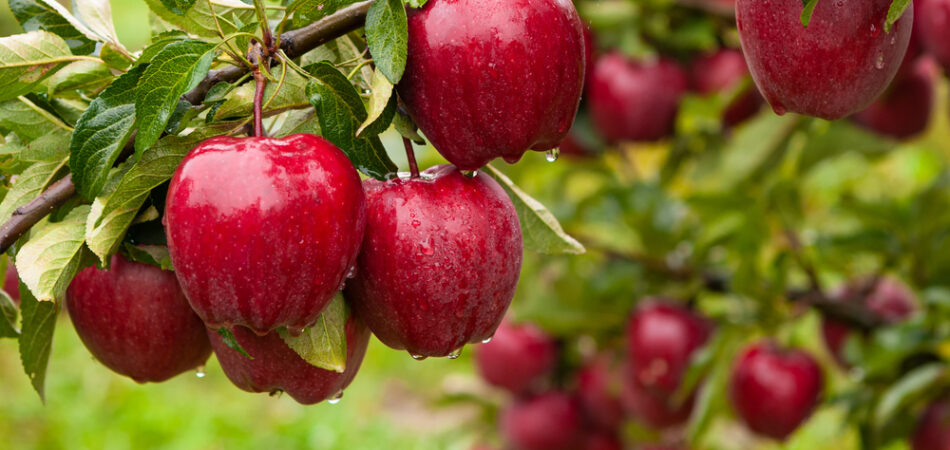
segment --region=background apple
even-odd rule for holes
[[[950,447],[950,403],[944,401],[940,401],[929,405],[921,415],[911,441],[913,450],[944,450]]]
[[[749,71],[742,53],[733,49],[723,48],[718,51],[702,55],[694,60],[691,67],[691,73],[693,88],[699,93],[705,95],[716,93],[729,94],[734,90],[738,89],[742,82],[749,77]],[[727,126],[734,126],[754,115],[761,108],[763,99],[754,86],[750,86],[736,97],[727,107],[723,117],[723,123]]]
[[[712,331],[712,325],[705,319],[682,307],[676,306],[674,301],[652,297],[641,302],[627,324],[627,356],[632,378],[631,382],[647,390],[672,396],[680,386],[684,372],[689,365],[692,356],[708,339]]]
[[[501,433],[515,450],[575,450],[582,442],[583,436],[581,411],[576,399],[567,394],[558,392],[550,392],[535,397],[522,400],[507,408],[502,414],[500,420]]]
[[[482,378],[492,385],[504,388],[515,394],[524,392],[542,380],[544,376],[550,373],[556,364],[558,349],[555,341],[541,329],[529,323],[517,324],[502,322],[490,342],[477,345],[475,352],[476,367]]]
[[[950,71],[950,0],[918,0],[914,3],[921,8],[920,14],[915,14],[915,18],[919,20],[919,27],[920,37],[925,47],[943,66],[946,70]]]
[[[15,266],[12,261],[9,260],[5,273],[3,288],[5,291],[18,306],[20,302],[19,283],[18,273]]]

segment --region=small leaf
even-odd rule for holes
[[[881,397],[874,411],[874,421],[879,426],[884,426],[894,418],[902,409],[915,401],[930,391],[936,383],[947,375],[944,365],[935,363],[919,367],[908,373],[890,387]]]
[[[25,97],[20,97],[0,104],[0,128],[5,128],[14,131],[26,144],[48,135],[57,134],[66,138],[72,130],[58,118],[54,115],[40,107]],[[37,160],[37,158],[30,158],[30,160]]]
[[[400,113],[397,108],[397,112],[394,116],[393,121],[394,128],[404,137],[409,139],[413,142],[420,145],[425,145],[425,140],[418,132],[418,128],[409,116]]]
[[[71,49],[73,54],[84,55],[91,53],[95,50],[96,43],[86,37],[50,6],[34,0],[10,0],[9,5],[12,12],[25,31],[31,31],[44,30],[58,35],[65,40]]]
[[[23,317],[22,332],[19,342],[20,359],[25,372],[39,396],[45,403],[45,380],[57,315],[59,310],[57,303],[52,302],[38,301],[22,282],[20,286],[21,309]]]
[[[7,292],[0,290],[0,338],[16,338],[20,336],[20,332],[17,327],[18,308]]]
[[[62,298],[70,282],[81,267],[84,246],[85,224],[90,208],[86,204],[75,208],[60,222],[46,222],[32,230],[30,238],[17,253],[16,266],[22,281],[39,301],[55,301]]]
[[[73,174],[73,180],[80,195],[88,199],[96,198],[103,186],[109,172],[133,132],[135,120],[136,85],[148,66],[140,65],[118,78],[92,102],[77,123],[70,144],[70,164]]]
[[[360,124],[368,117],[358,93],[346,77],[331,65],[325,62],[308,66],[308,71],[317,79],[307,84],[307,96],[316,109],[321,129],[325,137],[346,153],[351,162],[362,172],[377,179],[387,179],[397,171],[397,167],[389,158],[378,137],[366,138],[358,138],[354,135]]]
[[[45,31],[34,31],[28,33],[0,38],[0,101],[8,100],[29,92],[41,82],[61,68],[67,63],[76,59],[72,54],[69,47],[61,37]]]
[[[238,22],[246,24],[252,22],[256,16],[253,7],[236,0],[201,0],[196,2],[193,7],[189,9],[188,14],[182,15],[176,14],[167,8],[161,0],[146,0],[149,9],[159,18],[182,29],[189,34],[211,38],[220,39],[219,29],[228,35],[239,30]]]
[[[517,212],[521,225],[525,248],[533,250],[543,254],[583,254],[586,250],[582,244],[565,232],[555,217],[539,202],[518,188],[506,175],[489,165],[485,167],[489,174],[500,183],[511,199]]]
[[[369,106],[368,117],[363,122],[357,131],[356,136],[360,137],[377,135],[383,132],[388,128],[392,121],[396,111],[396,96],[393,95],[393,85],[379,69],[373,72],[371,83],[372,95],[369,102]]]
[[[179,16],[184,16],[195,4],[197,0],[161,0],[162,4],[170,11],[175,14]]]
[[[106,43],[101,48],[99,55],[100,58],[110,67],[120,71],[124,71],[135,62],[126,51],[111,43]]]
[[[159,139],[178,104],[181,96],[196,86],[208,72],[215,54],[213,45],[198,40],[188,40],[170,44],[160,51],[153,59],[139,80],[137,98],[135,106],[136,120],[139,124],[135,145],[136,154],[140,154]]]
[[[306,89],[307,81],[304,77],[293,70],[287,70],[286,73],[275,67],[270,74],[277,79],[284,78],[282,85],[277,82],[267,83],[264,94],[264,101],[267,107],[263,112],[265,116],[271,116],[288,110],[309,108],[310,104],[306,95]],[[215,117],[221,119],[250,117],[252,113],[255,90],[255,83],[247,83],[235,89],[226,96],[227,100],[216,110]]]
[[[312,365],[326,370],[343,373],[346,367],[347,341],[346,343],[345,325],[349,312],[341,294],[337,295],[324,311],[313,327],[304,330],[302,334],[296,337],[292,336],[283,328],[278,331],[283,340],[303,359]]]
[[[154,38],[151,43],[143,50],[137,61],[138,64],[149,63],[159,52],[172,43],[188,40],[189,38],[187,34],[179,30],[175,30],[162,33]]]
[[[47,84],[47,93],[49,97],[65,94],[69,91],[96,90],[100,89],[111,81],[114,77],[108,65],[94,61],[77,61],[69,64],[48,79]]]
[[[118,38],[113,21],[111,7],[109,0],[82,0],[73,2],[73,12],[83,24],[104,41],[127,53]]]
[[[894,25],[904,14],[907,8],[912,4],[912,0],[893,0],[888,11],[887,18],[885,24],[885,31],[889,33]]]
[[[295,11],[294,23],[295,27],[300,27],[313,22],[335,12],[341,8],[350,4],[357,2],[359,0],[296,0],[288,7],[288,11]]]
[[[801,17],[801,22],[804,27],[808,27],[814,10],[819,0],[803,0],[803,11]]]
[[[368,46],[376,66],[394,85],[399,82],[404,72],[407,58],[408,44],[408,27],[406,11],[402,0],[379,0],[373,2],[367,13],[365,29]]]
[[[174,271],[167,246],[149,245],[139,246],[127,243],[124,246],[125,253],[131,261],[152,265],[167,271]]]
[[[228,347],[236,351],[248,359],[253,360],[254,358],[242,347],[233,334],[228,328],[223,327],[216,331],[221,338],[223,343]]]
[[[21,173],[0,204],[0,220],[7,220],[17,208],[26,204],[39,195],[57,176],[66,165],[66,160],[35,163]]]

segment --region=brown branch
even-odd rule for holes
[[[284,33],[280,39],[280,48],[289,58],[296,58],[321,45],[362,27],[372,0],[369,0],[353,4],[307,26]],[[74,196],[76,191],[70,174],[51,185],[35,199],[17,209],[14,213],[0,228],[0,253],[5,252],[29,229],[58,207]],[[180,97],[193,105],[201,104],[212,87],[221,82],[235,82],[248,72],[248,68],[243,66],[229,66],[224,68],[210,71],[204,79],[193,89]],[[125,148],[133,145],[134,137]]]

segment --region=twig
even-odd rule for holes
[[[58,207],[75,195],[76,191],[71,179],[71,174],[67,174],[65,177],[54,183],[46,190],[27,204],[16,209],[11,218],[0,229],[0,240],[3,244],[4,251],[23,235],[28,230]]]

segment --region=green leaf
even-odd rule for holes
[[[28,33],[0,38],[0,101],[8,100],[29,92],[41,82],[61,68],[67,63],[78,58],[72,55],[69,47],[61,37],[45,31],[33,31]]]
[[[505,175],[490,165],[485,167],[491,176],[500,183],[511,199],[519,217],[525,248],[544,254],[582,254],[587,251],[582,244],[565,232],[553,214],[539,202],[524,192],[518,187]]]
[[[299,133],[307,133],[317,135],[321,135],[322,133],[317,122],[315,112],[312,108],[308,110],[296,110],[283,114],[277,118],[271,129],[272,136],[276,138],[280,138]]]
[[[18,308],[7,292],[0,290],[0,338],[16,338],[20,336],[20,332],[17,327]]]
[[[150,245],[139,246],[128,243],[124,245],[125,255],[132,261],[152,265],[167,271],[174,271],[173,265],[171,261],[169,251],[166,246]]]
[[[207,75],[214,56],[214,45],[195,40],[188,40],[170,44],[160,51],[149,65],[139,80],[137,98],[135,106],[136,120],[139,124],[135,145],[136,154],[139,154],[151,146],[160,138],[179,102],[181,96],[196,86]]]
[[[79,194],[88,199],[92,199],[97,196],[105,183],[109,172],[133,132],[136,114],[136,85],[148,66],[140,65],[118,78],[92,102],[77,123],[70,144],[70,165],[73,175],[73,181]]]
[[[85,236],[85,224],[90,208],[87,204],[75,208],[60,222],[45,222],[40,226],[33,228],[30,238],[17,253],[16,266],[22,281],[38,301],[54,301],[62,299],[69,284],[81,267]]]
[[[170,11],[175,14],[179,16],[184,16],[195,4],[197,0],[161,0],[162,4]]]
[[[913,370],[905,375],[884,392],[874,410],[874,421],[880,427],[885,425],[897,416],[902,409],[927,394],[940,381],[945,378],[947,373],[945,367],[941,364],[934,363],[922,366]]]
[[[54,115],[35,104],[25,97],[20,97],[16,99],[0,103],[0,127],[15,132],[24,142],[28,143],[47,135],[56,134],[67,136],[71,132],[70,128]]]
[[[804,27],[808,27],[814,10],[817,5],[818,0],[803,0],[803,10],[801,16],[801,22]]]
[[[18,207],[22,206],[34,199],[53,181],[66,165],[65,160],[34,163],[21,173],[0,204],[0,220],[6,221]]]
[[[393,95],[394,86],[378,68],[373,73],[371,84],[372,95],[369,102],[369,111],[368,116],[363,122],[355,134],[359,137],[379,135],[386,130],[392,122],[396,112],[397,100],[395,95]]]
[[[223,327],[217,330],[217,334],[221,337],[223,343],[228,347],[236,351],[248,359],[253,360],[254,358],[242,347],[233,334],[228,328]]]
[[[289,70],[285,73],[278,68],[272,68],[272,76],[278,79],[284,78],[283,84],[270,82],[265,86],[264,101],[267,107],[263,112],[265,116],[271,116],[288,110],[309,108],[310,104],[306,95],[306,89],[307,81],[304,77],[293,70]],[[248,117],[252,115],[254,97],[256,88],[254,83],[245,83],[227,95],[227,100],[216,110],[215,117],[222,119]]]
[[[20,359],[25,372],[39,396],[45,403],[45,380],[57,315],[59,310],[57,303],[51,302],[38,301],[29,291],[26,286],[20,283],[22,322],[22,332],[19,342]]]
[[[149,63],[159,52],[172,43],[188,40],[189,38],[187,34],[179,30],[175,30],[162,33],[154,38],[151,43],[143,50],[136,63],[140,64]]]
[[[429,0],[404,0],[405,4],[410,7],[416,9],[422,8],[427,2]]]
[[[295,27],[300,27],[313,22],[335,12],[341,8],[350,4],[357,2],[359,0],[296,0],[288,6],[288,11],[294,11],[295,13],[293,22]]]
[[[397,113],[394,115],[392,123],[395,129],[404,137],[409,139],[413,142],[420,145],[425,145],[425,140],[418,132],[418,128],[409,116],[401,113],[397,109]]]
[[[356,131],[361,123],[366,120],[367,114],[358,93],[346,77],[330,64],[323,62],[308,66],[308,71],[317,79],[308,83],[306,92],[310,101],[316,109],[320,126],[324,136],[341,149],[361,172],[378,179],[388,179],[398,170],[395,164],[390,160],[378,138],[356,137]]]
[[[376,0],[370,7],[367,14],[365,28],[367,43],[377,69],[381,71],[394,84],[399,82],[404,72],[407,58],[408,44],[408,27],[406,11],[402,0]]]
[[[110,67],[120,71],[124,71],[135,62],[130,55],[128,55],[126,51],[111,43],[105,43],[100,50],[99,56],[103,61],[106,64]]]
[[[49,78],[47,82],[47,93],[49,97],[64,95],[71,91],[98,90],[110,82],[114,77],[109,67],[105,64],[95,61],[77,61],[67,65]]]
[[[303,359],[312,365],[326,370],[343,373],[346,367],[346,357],[347,347],[345,331],[345,325],[349,312],[341,294],[337,295],[324,311],[313,327],[304,330],[302,334],[296,337],[292,336],[283,327],[277,331],[290,348],[291,348]]]
[[[69,46],[73,54],[84,55],[94,52],[96,46],[95,42],[87,38],[50,6],[34,0],[10,0],[9,5],[12,12],[26,32],[41,30],[51,32],[63,38]]]
[[[885,24],[885,31],[889,33],[894,25],[903,15],[908,7],[912,4],[912,0],[893,0],[888,11],[887,18]]]
[[[165,6],[161,0],[146,0],[149,9],[159,18],[180,28],[190,34],[204,37],[220,39],[219,28],[226,36],[239,30],[237,23],[251,23],[255,17],[255,13],[252,7],[236,0],[201,0],[196,2],[193,7],[189,9],[188,14],[182,16],[174,13]]]
[[[77,22],[80,23],[101,40],[114,46],[123,52],[127,52],[120,42],[117,35],[113,22],[110,0],[82,0],[80,1],[74,1],[72,11],[75,16],[75,21],[61,11],[60,13],[78,29],[83,32],[82,27],[77,26]],[[54,3],[56,0],[43,0],[49,3]]]

